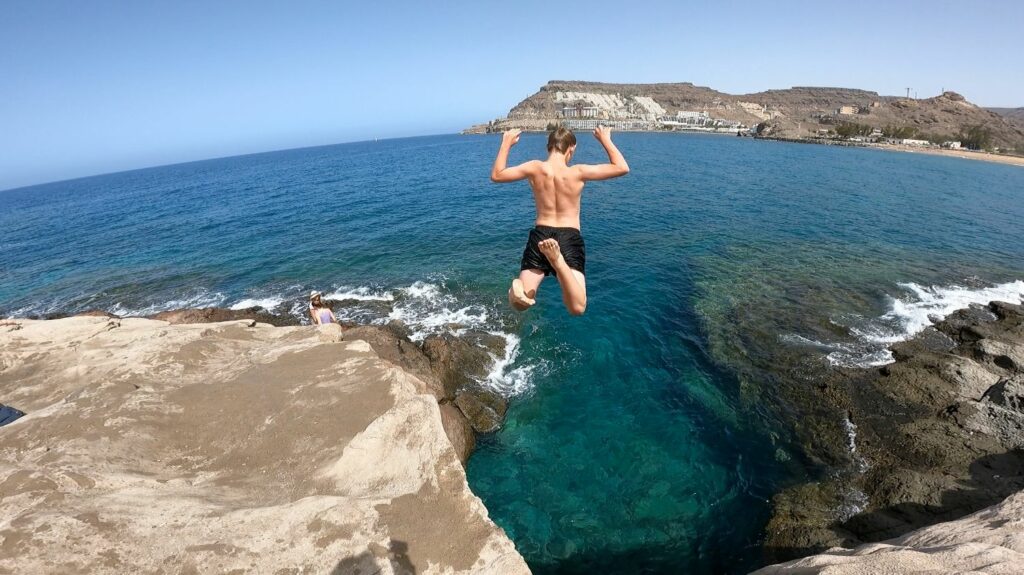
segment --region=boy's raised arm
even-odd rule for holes
[[[624,157],[611,140],[611,129],[600,125],[594,132],[595,138],[601,143],[609,157],[609,164],[595,165],[579,164],[579,168],[582,179],[587,180],[603,180],[618,177],[629,173],[629,167]]]
[[[493,166],[490,178],[494,182],[501,183],[517,181],[528,177],[531,173],[531,168],[534,163],[533,161],[516,166],[510,167],[506,167],[510,148],[518,142],[522,130],[514,129],[502,133],[502,141]]]

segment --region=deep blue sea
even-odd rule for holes
[[[182,307],[259,305],[279,313],[302,313],[303,295],[314,288],[351,302],[339,314],[364,321],[404,320],[417,338],[444,330],[469,328],[502,334],[509,343],[484,383],[513,398],[504,428],[483,439],[468,468],[470,484],[537,573],[740,573],[758,565],[769,500],[779,487],[814,476],[787,438],[786,424],[763,407],[771,388],[749,380],[748,364],[769,362],[780,349],[806,357],[809,365],[877,365],[890,360],[884,346],[922,329],[929,320],[972,302],[1022,297],[1024,277],[1024,168],[935,156],[757,141],[723,135],[615,134],[633,172],[624,178],[587,185],[582,217],[587,247],[588,310],[582,318],[567,316],[552,278],[541,287],[538,306],[521,316],[507,310],[506,295],[534,215],[527,184],[495,185],[487,179],[498,136],[443,136],[367,142],[245,156],[134,171],[0,192],[0,315],[31,316],[99,308],[130,315]],[[526,134],[511,156],[514,162],[542,156],[545,137]],[[581,135],[577,161],[601,162],[600,148],[589,135]]]

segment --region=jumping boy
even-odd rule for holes
[[[502,183],[528,179],[534,195],[537,215],[522,256],[520,276],[513,280],[508,295],[511,306],[518,311],[523,311],[534,305],[537,289],[545,276],[554,274],[560,283],[564,304],[571,315],[584,314],[587,302],[585,279],[585,244],[580,232],[580,207],[583,188],[587,181],[608,179],[628,174],[629,168],[623,156],[612,142],[610,128],[601,126],[593,133],[608,155],[609,163],[597,165],[568,165],[576,149],[576,138],[572,131],[561,126],[549,134],[547,146],[548,157],[545,161],[533,160],[514,167],[506,167],[509,151],[519,141],[520,129],[503,132],[502,140],[491,174],[492,182]]]

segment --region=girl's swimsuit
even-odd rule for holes
[[[319,319],[321,324],[333,323],[333,317],[331,311],[327,309],[322,309],[318,311]]]

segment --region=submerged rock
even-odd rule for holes
[[[503,531],[490,521],[482,504],[469,490],[449,428],[456,427],[467,443],[472,436],[451,405],[440,405],[416,376],[380,358],[366,341],[324,342],[312,327],[279,328],[239,321],[202,325],[171,325],[160,320],[83,317],[49,321],[16,320],[20,330],[0,332],[0,394],[32,414],[0,429],[0,518],[0,572],[149,573],[153,572],[454,573],[521,574],[529,570]]]

